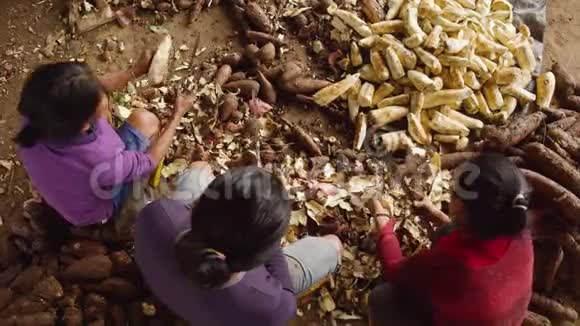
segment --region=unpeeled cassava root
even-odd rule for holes
[[[524,320],[522,324],[522,326],[550,326],[552,325],[549,319],[544,316],[531,311],[528,311]]]
[[[536,172],[525,169],[520,169],[533,188],[535,196],[536,196],[552,203],[559,211],[564,219],[569,223],[573,225],[577,225],[580,224],[580,199],[571,192],[556,182]]]
[[[552,179],[569,190],[578,197],[580,194],[580,173],[578,169],[555,152],[540,143],[530,143],[525,146],[526,157],[528,162],[532,167],[535,170]]]
[[[529,115],[517,118],[506,126],[499,127],[493,126],[486,126],[483,128],[482,137],[486,142],[487,146],[494,149],[504,149],[518,144],[534,132],[542,123],[545,120],[546,116],[543,112],[536,112]]]
[[[556,319],[560,319],[569,321],[574,322],[578,319],[578,315],[576,311],[572,308],[564,305],[554,300],[544,296],[537,293],[533,293],[530,305],[534,311],[536,311],[548,317]]]

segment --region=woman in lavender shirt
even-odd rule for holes
[[[158,137],[159,121],[154,114],[144,109],[136,109],[117,131],[110,124],[111,105],[108,93],[124,89],[129,81],[146,73],[151,59],[151,54],[145,54],[132,68],[97,78],[86,64],[67,62],[43,65],[36,68],[24,85],[18,110],[23,119],[22,127],[15,138],[18,154],[34,186],[48,205],[53,208],[70,224],[77,226],[85,226],[103,223],[119,212],[128,197],[131,184],[148,176],[155,168],[169,147],[181,119],[191,106],[191,100],[179,96],[175,103],[173,116]]]
[[[341,250],[341,243],[336,236],[318,237],[307,237],[284,248],[280,248],[280,242],[287,230],[291,206],[282,183],[270,173],[256,167],[235,168],[214,179],[208,164],[197,162],[180,178],[176,198],[156,201],[144,208],[136,221],[136,259],[145,280],[156,296],[175,313],[193,325],[216,326],[238,325],[265,326],[285,325],[296,314],[296,294],[305,291],[338,268]],[[192,209],[191,201],[202,195]]]

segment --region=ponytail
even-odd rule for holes
[[[227,258],[224,254],[214,249],[208,248],[204,248],[199,242],[195,240],[191,232],[189,231],[177,241],[175,248],[176,255],[182,271],[185,274],[199,286],[209,288],[215,288],[220,286],[227,282],[231,277],[233,273],[228,265]]]
[[[33,126],[27,123],[14,138],[14,142],[23,147],[31,147],[35,145],[42,137],[42,132],[40,129]]]
[[[500,236],[514,236],[521,233],[527,226],[527,210],[530,204],[530,195],[531,190],[522,173],[511,161],[501,154],[493,153],[484,153],[472,161],[462,164],[456,171],[454,191],[457,196],[464,203],[467,224],[471,231],[483,239],[491,239]]]
[[[521,233],[527,226],[527,212],[529,205],[529,199],[523,194],[518,194],[514,199],[511,206],[507,208],[505,213],[502,215],[506,216],[498,228],[499,235],[511,235]]]

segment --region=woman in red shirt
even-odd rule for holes
[[[438,239],[430,250],[426,250],[408,258],[403,257],[400,246],[393,229],[395,220],[389,219],[388,213],[377,200],[373,201],[374,212],[380,231],[378,249],[387,283],[374,289],[370,298],[371,319],[374,325],[435,325],[504,326],[521,325],[532,293],[533,253],[532,241],[528,231],[526,214],[529,204],[530,189],[519,169],[504,156],[493,153],[485,153],[473,161],[465,163],[455,170],[450,213],[455,219],[456,228],[450,233]]]

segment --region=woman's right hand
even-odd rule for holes
[[[179,95],[176,98],[174,108],[174,117],[179,118],[183,117],[192,107],[193,105],[193,98],[189,96],[185,96]]]
[[[384,227],[389,221],[391,214],[388,210],[384,208],[379,199],[375,198],[370,201],[369,208],[375,219],[375,221],[379,230],[382,230]]]

